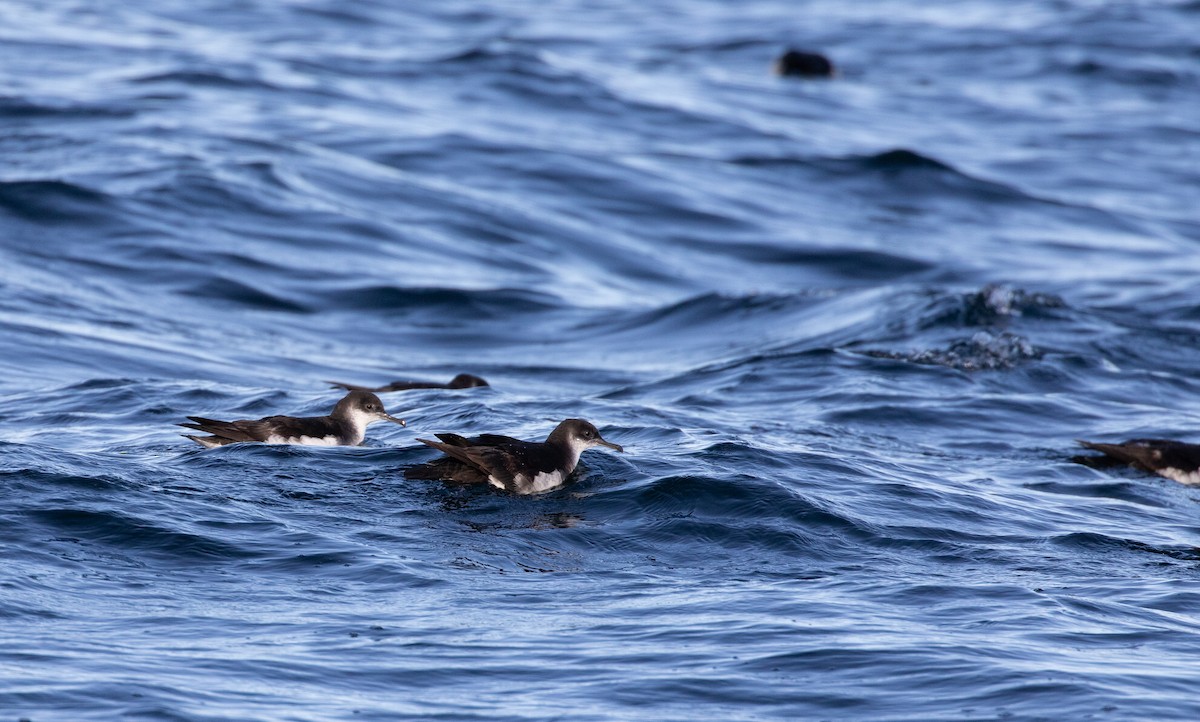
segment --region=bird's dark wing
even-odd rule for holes
[[[472,445],[485,446],[519,446],[527,442],[515,438],[503,435],[491,434],[482,434],[470,439]]]
[[[407,479],[414,479],[446,481],[464,484],[489,484],[487,475],[475,467],[449,457],[444,457],[439,459],[405,469],[404,474]]]
[[[336,388],[342,388],[351,391],[366,391],[378,393],[384,393],[397,391],[432,388],[445,388],[444,384],[422,382],[396,381],[380,386],[374,387],[358,385],[341,382],[326,381]]]
[[[418,439],[418,440],[442,452],[451,458],[474,469],[486,477],[491,477],[507,488],[511,488],[516,472],[520,468],[517,461],[509,451],[502,447],[478,446],[460,446],[449,443]]]
[[[331,436],[340,436],[342,431],[334,420],[327,416],[311,417],[272,416],[256,421],[246,422],[246,427],[264,440],[274,435],[284,438],[291,438],[308,437],[316,439]]]
[[[207,433],[221,440],[221,443],[251,442],[262,441],[266,436],[260,436],[252,425],[258,423],[253,421],[222,421],[193,416],[188,416],[192,423],[181,423],[180,426],[197,430]]]
[[[413,381],[395,380],[375,390],[381,392],[387,392],[424,389],[447,388],[446,384],[431,382]]]
[[[485,446],[500,446],[519,445],[525,443],[520,440],[512,437],[493,434],[482,434],[478,436],[468,438],[457,434],[449,433],[439,433],[434,435],[444,443],[460,447]]]
[[[302,437],[321,438],[332,435],[339,436],[339,428],[327,417],[302,417],[272,416],[257,420],[222,421],[189,416],[192,422],[178,425],[208,433],[223,440],[222,443],[252,442],[263,442],[275,435],[285,439]]]
[[[1186,472],[1191,472],[1200,469],[1200,445],[1170,441],[1159,443],[1163,444],[1159,448],[1161,455],[1161,467],[1177,469]]]
[[[342,382],[330,381],[325,382],[330,384],[335,388],[341,388],[350,391],[366,391],[377,392],[381,390],[381,389]]]

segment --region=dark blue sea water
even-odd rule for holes
[[[97,3],[14,0],[0,12],[0,720],[801,720],[1197,720],[1200,710],[1200,491],[1131,470],[1098,471],[1071,463],[1075,438],[1200,437],[1200,5],[1194,1],[962,0],[940,3],[753,0],[353,3],[314,0]],[[445,431],[542,437],[564,417],[587,417],[628,453],[589,452],[573,484],[532,498],[403,479],[404,468],[437,457],[415,438]],[[361,449],[239,445],[207,452],[178,435],[183,418],[324,414],[340,396],[325,381],[445,380],[462,371],[487,377],[489,389],[404,391],[382,397],[410,426],[373,425]],[[790,45],[827,52],[841,70],[833,81],[772,76],[771,60]]]

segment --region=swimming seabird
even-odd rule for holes
[[[775,60],[773,69],[776,74],[782,76],[795,76],[832,78],[836,73],[833,63],[824,55],[818,53],[793,49],[789,49]]]
[[[1081,446],[1101,453],[1106,456],[1074,456],[1073,461],[1097,468],[1119,464],[1127,464],[1142,470],[1152,472],[1169,479],[1188,485],[1200,485],[1200,445],[1160,439],[1134,439],[1119,443],[1100,443],[1078,440]]]
[[[194,423],[182,423],[178,425],[208,433],[212,436],[183,435],[208,448],[240,442],[259,442],[271,444],[334,445],[358,446],[364,440],[366,426],[381,419],[405,426],[405,421],[387,413],[380,399],[373,393],[362,391],[352,391],[339,401],[328,416],[311,417],[271,416],[256,420],[221,421],[194,416],[187,417]]]
[[[488,382],[482,378],[474,375],[462,373],[457,375],[448,383],[416,381],[394,381],[383,386],[375,387],[368,387],[341,382],[329,381],[334,387],[360,391],[369,391],[380,393],[406,390],[439,388],[444,389],[459,389],[489,386]]]
[[[561,485],[575,469],[583,451],[596,446],[605,446],[620,452],[624,451],[621,446],[604,440],[594,425],[582,419],[568,419],[563,421],[550,433],[545,442],[529,442],[506,436],[487,434],[469,438],[451,433],[435,434],[440,441],[423,439],[419,441],[443,452],[446,457],[406,470],[406,477],[412,479],[432,479],[471,484],[486,483],[500,489],[519,494],[538,493]]]

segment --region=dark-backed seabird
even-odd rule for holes
[[[459,389],[489,386],[488,382],[480,377],[465,373],[456,375],[450,382],[446,383],[415,381],[394,381],[381,387],[369,387],[339,382],[329,381],[334,387],[357,391],[369,391],[379,393],[419,389]]]
[[[777,58],[774,62],[773,69],[776,74],[782,76],[795,76],[825,78],[832,78],[836,73],[833,63],[824,55],[817,53],[793,49],[789,49]]]
[[[1102,443],[1078,441],[1081,446],[1101,453],[1106,456],[1074,456],[1073,461],[1097,468],[1121,464],[1127,464],[1142,470],[1152,472],[1169,479],[1188,485],[1200,485],[1200,445],[1160,439],[1134,439],[1119,443]]]
[[[271,444],[336,445],[358,446],[364,440],[366,427],[372,422],[384,420],[403,425],[405,421],[387,413],[380,399],[373,393],[362,391],[352,391],[340,400],[328,416],[311,417],[271,416],[256,420],[221,421],[194,416],[187,417],[194,423],[182,423],[178,425],[208,433],[212,436],[183,435],[208,448],[240,442],[259,442]]]
[[[417,440],[445,453],[446,457],[406,470],[406,477],[412,479],[430,479],[472,484],[482,482],[516,494],[530,494],[545,491],[563,484],[576,468],[581,452],[596,446],[605,446],[620,452],[624,451],[621,446],[604,440],[594,425],[582,419],[567,419],[560,423],[543,442],[529,442],[506,436],[487,434],[469,438],[450,433],[435,434],[440,441]]]

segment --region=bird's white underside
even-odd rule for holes
[[[264,443],[271,444],[291,444],[298,445],[331,446],[338,445],[339,441],[337,436],[329,435],[322,437],[298,436],[287,437],[279,435],[271,435],[266,439]]]
[[[517,474],[514,479],[514,486],[518,493],[528,494],[539,493],[562,485],[564,481],[571,472],[552,471],[554,472],[540,472],[531,479],[525,474]],[[505,489],[505,485],[493,476],[489,476],[488,480],[490,484],[500,489]]]
[[[1186,485],[1196,486],[1200,486],[1200,470],[1196,470],[1188,472],[1175,468],[1167,468],[1156,469],[1156,473],[1164,477]]]

